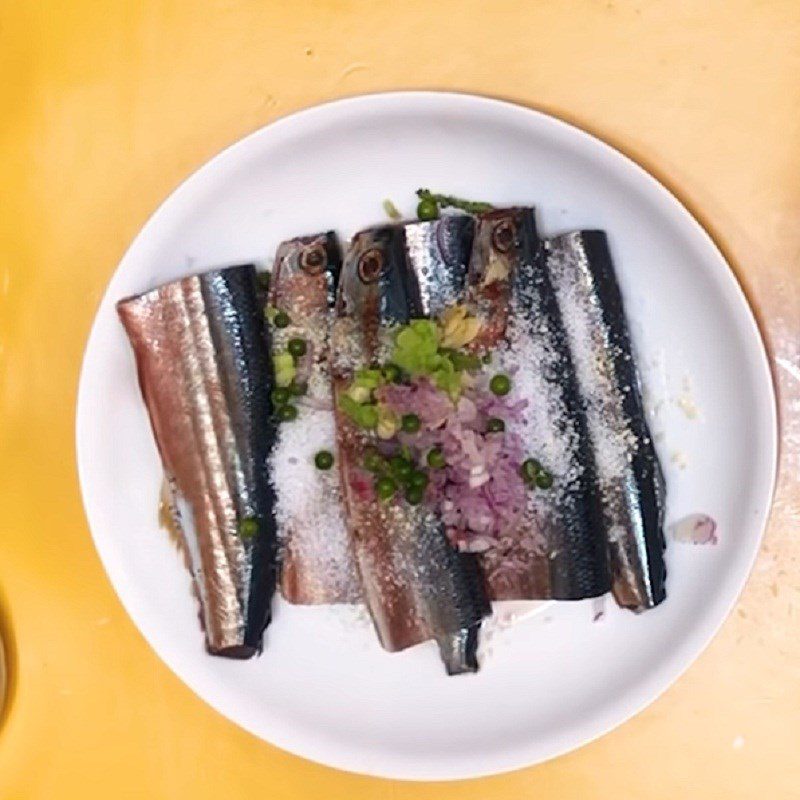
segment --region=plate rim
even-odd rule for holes
[[[353,95],[332,99],[282,115],[231,143],[191,171],[163,199],[134,236],[107,281],[101,299],[95,306],[91,328],[84,348],[78,378],[75,413],[75,453],[81,502],[89,531],[109,583],[140,636],[165,666],[201,701],[231,722],[269,745],[335,769],[387,779],[441,781],[478,778],[515,771],[546,762],[587,745],[626,723],[661,697],[690,668],[710,644],[732,612],[750,578],[768,526],[776,490],[780,456],[778,401],[767,341],[737,273],[709,231],[671,189],[630,156],[593,133],[550,112],[493,96],[466,92],[425,90],[395,90]],[[248,724],[233,718],[216,704],[198,693],[184,676],[159,652],[142,629],[139,611],[123,597],[120,576],[93,525],[85,487],[88,454],[82,433],[86,425],[87,383],[85,379],[89,357],[98,334],[99,317],[113,283],[140,243],[189,189],[189,185],[203,172],[212,173],[223,162],[261,138],[293,126],[301,126],[338,109],[348,108],[357,114],[362,106],[378,105],[377,112],[395,105],[407,107],[417,103],[435,103],[461,105],[463,111],[493,111],[525,122],[526,118],[561,130],[564,135],[576,137],[586,146],[609,158],[625,161],[625,167],[640,180],[644,180],[700,238],[704,239],[732,282],[739,311],[758,345],[758,364],[753,369],[759,371],[768,396],[769,460],[768,490],[757,521],[758,534],[753,540],[741,583],[716,621],[698,634],[692,656],[673,669],[653,692],[647,680],[614,719],[598,726],[579,740],[551,748],[545,756],[493,758],[494,765],[482,762],[479,767],[453,768],[456,759],[447,761],[441,769],[399,769],[379,757],[371,756],[369,766],[357,769],[343,751],[325,752],[315,744],[303,751],[285,736],[266,739]]]

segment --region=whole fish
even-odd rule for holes
[[[530,490],[519,530],[511,532],[481,557],[493,599],[580,599],[604,594],[610,588],[605,542],[599,522],[601,513],[591,442],[560,310],[545,267],[532,208],[513,208],[491,211],[478,216],[469,277],[470,303],[483,326],[473,346],[496,355],[492,362],[511,375],[518,395],[528,401],[523,423],[509,426],[518,432],[531,456],[537,459],[554,479],[551,488]]]
[[[342,412],[337,401],[337,431],[342,483],[349,529],[362,582],[362,590],[383,647],[394,652],[432,638],[436,640],[449,674],[477,670],[477,643],[479,622],[490,611],[478,577],[466,567],[466,561],[449,544],[442,525],[430,509],[396,500],[384,502],[376,498],[360,465],[364,450],[373,440]],[[355,369],[384,362],[391,351],[394,329],[425,312],[416,277],[406,257],[404,230],[400,227],[385,226],[356,234],[346,255],[338,295],[332,352],[332,372],[337,399],[347,389]]]
[[[546,241],[547,271],[560,306],[576,370],[578,388],[584,398],[589,431],[593,441],[598,479],[602,496],[613,593],[619,605],[641,612],[665,600],[664,532],[665,484],[642,404],[640,382],[632,352],[623,303],[605,235],[602,231],[579,231],[555,237]]]
[[[195,275],[120,301],[116,308],[133,347],[141,389],[170,489],[184,550],[201,608],[201,620],[209,653],[234,658],[248,658],[261,651],[276,582],[276,532],[273,514],[274,495],[266,467],[275,435],[270,403],[272,382],[267,335],[257,291],[255,267],[246,264]]]
[[[293,388],[299,389],[290,399],[298,411],[297,419],[281,424],[271,460],[271,473],[277,496],[276,514],[282,548],[280,585],[283,596],[291,602],[301,604],[344,603],[358,602],[361,595],[356,568],[343,516],[337,470],[322,471],[315,467],[314,458],[319,451],[333,452],[335,448],[335,430],[332,389],[328,357],[333,305],[341,267],[341,253],[335,233],[329,232],[289,240],[279,245],[272,271],[268,310],[273,319],[282,312],[281,326],[272,326],[272,346],[275,353],[285,351],[290,340],[300,338],[306,345],[306,353],[297,360]]]
[[[435,220],[409,223],[404,226],[405,247],[408,261],[416,276],[420,291],[422,313],[427,316],[438,317],[448,308],[464,301],[475,225],[474,217],[464,214],[447,214]],[[481,567],[477,555],[460,551],[457,555],[474,597],[473,602],[488,615],[489,609]],[[480,626],[479,622],[451,637],[451,653],[465,653],[464,657],[477,665],[476,653]],[[447,639],[439,640],[440,650],[444,655],[447,651]]]

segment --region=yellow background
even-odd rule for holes
[[[0,2],[0,592],[3,628],[12,668],[11,698],[0,734],[0,800],[23,798],[454,798],[646,798],[800,798],[800,593],[798,527],[800,424],[798,261],[800,254],[800,2],[753,0],[610,0],[409,0],[393,3],[371,0],[164,2],[134,0]],[[612,734],[564,759],[507,776],[451,785],[391,783],[339,773],[278,751],[234,727],[192,695],[158,660],[121,609],[94,551],[81,508],[73,454],[73,418],[80,358],[96,306],[116,264],[146,218],[176,185],[218,150],[278,116],[331,97],[396,88],[446,88],[498,95],[555,113],[601,136],[646,166],[686,202],[723,247],[751,297],[768,332],[782,389],[785,472],[765,547],[737,610],[697,664],[652,707]]]

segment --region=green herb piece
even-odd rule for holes
[[[417,195],[421,201],[429,201],[434,203],[439,207],[450,207],[459,209],[469,213],[477,214],[492,210],[493,206],[489,203],[472,201],[449,195],[435,193],[431,192],[427,189],[417,189]]]
[[[354,400],[345,393],[339,399],[339,405],[342,410],[358,426],[364,429],[371,430],[377,426],[378,422],[378,410],[376,405],[360,403]]]
[[[481,366],[481,359],[476,355],[452,349],[448,349],[439,351],[451,361],[455,370],[459,372],[468,371],[473,372],[479,370]]]
[[[329,451],[325,450],[321,450],[315,454],[314,461],[317,468],[321,470],[328,470],[333,466],[334,460],[333,454]]]

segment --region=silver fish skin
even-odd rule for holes
[[[306,344],[306,353],[297,360],[295,382],[304,386],[304,395],[291,399],[298,411],[297,420],[280,425],[273,453],[271,473],[277,496],[276,515],[281,543],[281,565],[280,590],[285,599],[296,604],[354,603],[361,599],[357,572],[343,517],[337,470],[323,472],[315,468],[313,458],[318,449],[334,450],[335,436],[332,387],[329,365],[330,332],[336,289],[341,268],[341,252],[336,234],[330,231],[282,241],[277,250],[270,283],[269,301],[274,311],[286,313],[289,323],[284,328],[271,327],[272,345],[275,352],[284,352],[292,338],[301,338]],[[301,442],[296,434],[299,430],[304,434]]]
[[[401,501],[384,502],[362,498],[354,488],[364,448],[372,441],[341,412],[337,403],[338,450],[348,523],[361,578],[363,594],[383,647],[396,651],[429,639],[436,639],[449,673],[473,671],[477,668],[477,626],[490,609],[482,591],[481,579],[465,567],[465,559],[451,547],[440,521],[426,508],[409,506]],[[346,389],[354,369],[383,360],[393,328],[425,313],[416,278],[407,258],[402,227],[385,226],[360,232],[354,238],[345,257],[339,292],[332,350],[332,372],[337,395]]]
[[[277,577],[277,540],[273,514],[274,496],[266,468],[275,434],[270,405],[272,377],[267,336],[257,292],[255,267],[242,265],[191,276],[119,302],[116,307],[134,350],[140,386],[178,515],[179,530],[201,607],[201,619],[209,653],[234,658],[248,658],[261,651]]]
[[[597,230],[571,232],[546,241],[546,267],[560,306],[576,370],[578,388],[584,400],[589,431],[594,445],[596,468],[603,502],[605,534],[607,538],[613,593],[619,605],[638,612],[654,607],[666,598],[665,536],[663,530],[666,490],[663,475],[646,419],[641,396],[640,381],[633,354],[624,307],[605,233]]]
[[[407,259],[416,276],[419,287],[422,312],[428,316],[436,317],[452,306],[464,302],[471,249],[473,241],[475,222],[473,217],[465,214],[448,214],[431,221],[408,223],[403,226]],[[421,562],[446,566],[456,561],[455,570],[466,578],[464,585],[471,608],[480,609],[483,616],[491,613],[479,560],[475,554],[456,552],[445,538],[432,530],[428,535],[420,537],[419,543],[424,550],[420,555]],[[449,675],[478,671],[477,651],[481,621],[474,621],[468,608],[458,611],[470,622],[455,633],[437,636],[437,641],[442,659]],[[431,581],[429,585],[446,584],[452,567]],[[446,630],[452,628],[453,620],[441,620],[439,627]],[[451,588],[450,594],[457,598],[462,594]],[[429,552],[434,546],[439,552]]]
[[[408,259],[417,276],[423,313],[429,316],[438,316],[448,307],[464,301],[469,260],[473,240],[475,223],[473,217],[465,214],[447,214],[435,220],[410,223],[404,225],[405,246]]]
[[[548,489],[530,491],[519,529],[501,549],[490,549],[481,558],[494,599],[545,599],[575,600],[603,595],[610,587],[605,540],[600,523],[601,511],[590,437],[560,310],[548,275],[532,208],[497,209],[478,216],[470,273],[470,299],[484,323],[477,345],[489,350],[504,340],[498,351],[517,371],[514,382],[526,387],[528,406],[518,432],[529,451],[552,474],[554,484]],[[511,571],[505,567],[509,560],[516,565]]]

